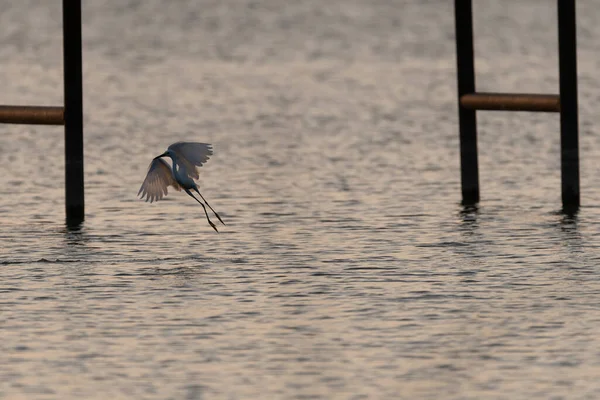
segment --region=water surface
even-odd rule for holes
[[[0,337],[0,398],[372,399],[592,399],[600,397],[600,282],[598,246],[600,137],[597,133],[598,65],[600,22],[593,2],[578,2],[579,38],[582,210],[575,218],[560,214],[559,120],[555,114],[479,113],[482,202],[476,210],[461,208],[452,2],[442,1],[170,1],[84,2],[84,74],[86,221],[78,231],[64,227],[63,131],[58,127],[0,125]],[[544,0],[496,2],[476,1],[475,20],[478,88],[489,91],[557,93],[556,8]],[[59,105],[62,101],[61,6],[30,0],[6,5],[0,13],[1,104]],[[150,159],[178,139],[213,143],[216,153],[201,171],[201,191],[228,224],[217,234],[207,225],[201,208],[184,194],[171,191],[165,201],[148,204],[135,198]]]

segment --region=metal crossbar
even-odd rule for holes
[[[64,107],[36,106],[20,106],[0,105],[0,123],[13,124],[28,124],[51,125],[64,125]]]
[[[535,94],[521,94],[499,93],[481,93],[476,93],[466,94],[460,97],[460,105],[465,108],[473,110],[519,111],[542,112],[560,112],[560,97],[557,95]]]

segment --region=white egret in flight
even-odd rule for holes
[[[193,180],[199,178],[198,167],[202,166],[209,158],[213,154],[211,144],[192,142],[178,142],[169,146],[167,150],[162,154],[154,158],[150,165],[145,179],[138,193],[138,197],[141,192],[141,198],[151,202],[160,200],[168,194],[167,186],[173,186],[178,192],[183,188],[187,194],[196,200],[203,208],[208,222],[213,229],[218,232],[216,227],[209,217],[205,205],[192,194],[191,189],[197,192],[203,200],[223,225],[225,224],[220,217],[208,203],[199,191],[197,185]],[[162,159],[162,157],[170,157],[172,161],[172,166]]]

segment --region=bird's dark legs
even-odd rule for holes
[[[216,227],[212,222],[209,217],[207,212],[206,208],[203,203],[199,200],[187,189],[185,189],[186,193],[196,200],[203,208],[208,222],[213,229],[217,232],[218,232],[217,228]]]
[[[202,199],[215,215],[222,224],[225,225],[224,223],[218,214],[209,204],[204,198],[196,187],[192,188],[199,194]]]

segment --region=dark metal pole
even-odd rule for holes
[[[81,0],[63,0],[63,39],[64,73],[64,92],[65,146],[66,221],[68,226],[78,226],[84,219],[83,130],[82,83],[82,45],[81,22]]]
[[[475,81],[472,20],[472,0],[455,0],[455,23],[456,37],[458,94],[460,141],[462,200],[464,205],[473,205],[479,202],[479,184],[477,142],[476,111],[461,106],[460,100],[461,96],[475,92]]]
[[[563,209],[567,211],[576,211],[580,205],[579,153],[578,148],[578,116],[577,71],[576,24],[576,5],[575,0],[558,0],[557,4],[558,12],[558,25],[560,92],[561,112],[561,172]]]

